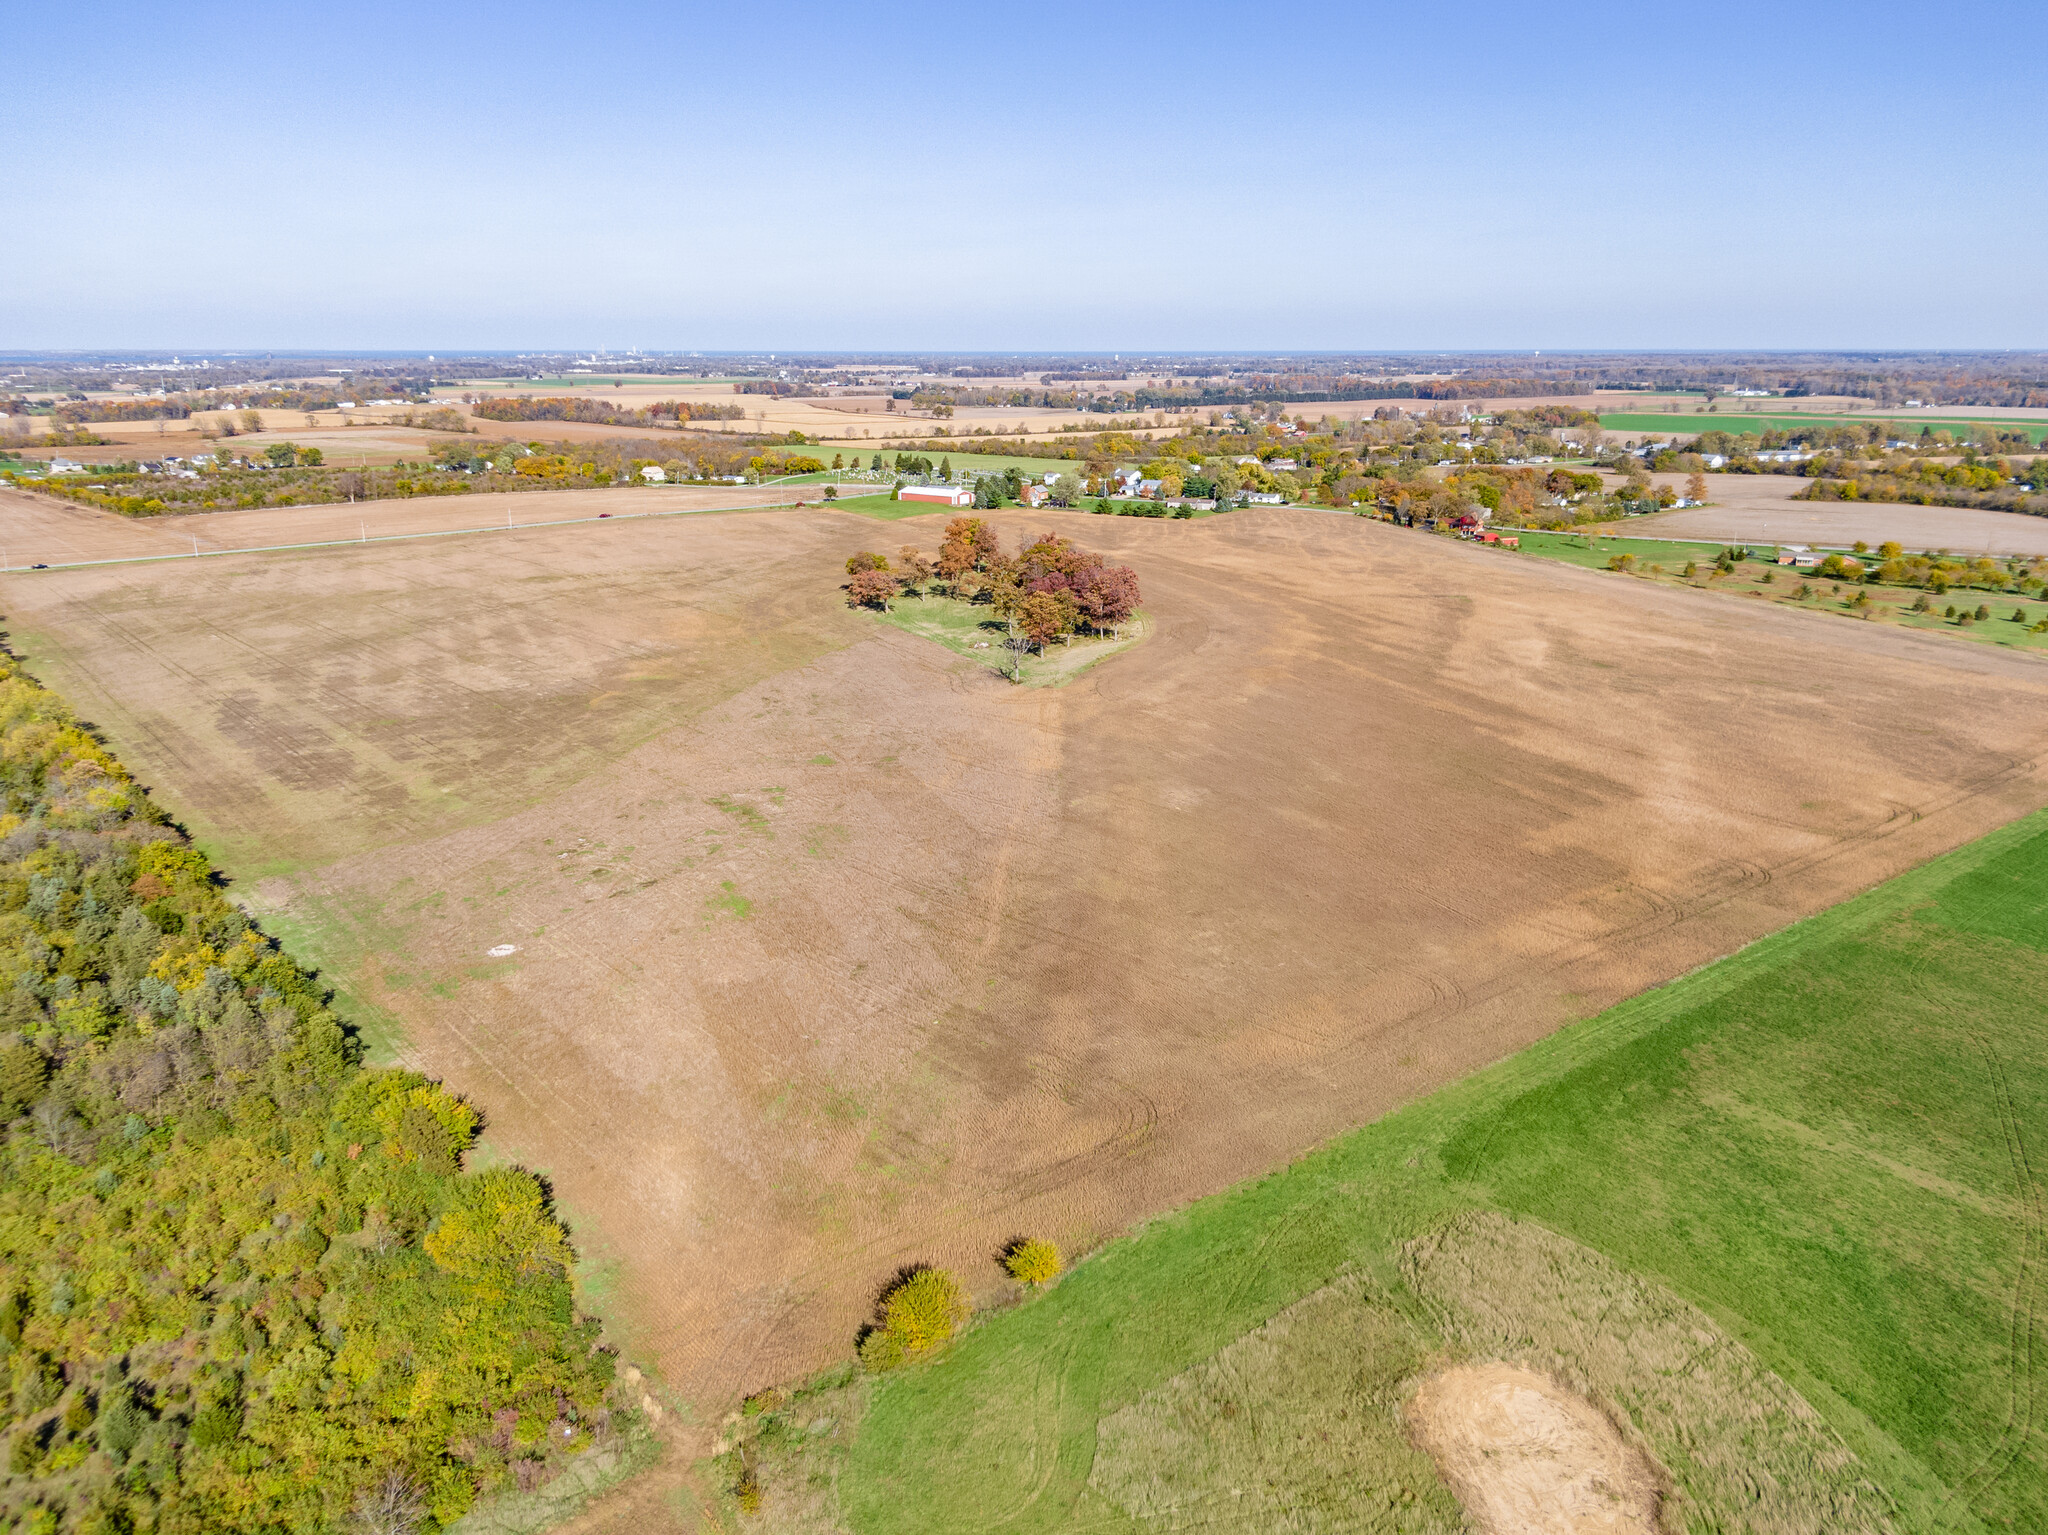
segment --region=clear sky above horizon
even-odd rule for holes
[[[8,177],[0,252],[0,348],[1296,349],[2048,347],[2048,120],[2041,12],[2017,4],[1423,5],[660,5],[69,5],[0,0],[10,64],[0,115]]]

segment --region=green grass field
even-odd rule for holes
[[[1899,437],[1909,440],[1917,439],[1923,427],[1954,432],[1984,422],[1963,416],[1934,418],[1919,415],[1897,418],[1874,414],[1858,416],[1812,413],[1750,413],[1737,410],[1725,410],[1715,413],[1601,413],[1601,428],[1611,432],[1690,436],[1712,430],[1759,435],[1768,430],[1789,431],[1807,427],[1847,425],[1865,426],[1879,420],[1897,428]],[[2048,420],[1999,420],[1994,423],[2002,430],[2025,430],[2037,445],[2048,432]]]
[[[1588,567],[1604,569],[1613,554],[1634,553],[1640,561],[1682,565],[1688,560],[1711,564],[1729,545],[1724,543],[1607,536],[1591,527],[1572,533],[1531,530],[1511,530],[1511,536],[1519,537],[1521,553],[1556,559]],[[1775,546],[1749,546],[1759,559],[1775,556]]]
[[[884,493],[855,497],[846,497],[824,504],[831,508],[882,520],[896,520],[935,513],[959,515],[961,510],[928,503],[906,502],[891,499],[890,494]]]
[[[2048,1428],[2040,1408],[2042,1188],[2032,1164],[2048,1140],[2048,812],[2042,812],[1664,987],[1602,1013],[1265,1177],[1163,1218],[1090,1256],[1047,1292],[990,1314],[934,1362],[870,1381],[843,1375],[755,1420],[749,1450],[767,1497],[759,1529],[859,1532],[1456,1529],[1398,1426],[1399,1402],[1420,1369],[1457,1358],[1527,1358],[1591,1396],[1670,1470],[1678,1529],[2048,1530]]]

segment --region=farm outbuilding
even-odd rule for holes
[[[973,493],[965,487],[939,486],[906,486],[900,491],[898,499],[902,501],[926,502],[934,504],[956,507],[970,506],[973,501]]]

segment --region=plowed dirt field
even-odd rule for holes
[[[1136,565],[1157,634],[1060,691],[1013,689],[971,662],[842,606],[846,554],[916,539],[935,552],[942,515],[879,526],[846,514],[809,510],[636,521],[0,577],[0,607],[33,668],[71,697],[238,879],[237,892],[324,966],[374,1037],[484,1107],[490,1147],[549,1173],[588,1261],[589,1288],[627,1345],[710,1421],[734,1394],[846,1356],[877,1284],[906,1260],[947,1262],[990,1289],[1003,1239],[1029,1231],[1073,1247],[1285,1160],[1344,1128],[2048,801],[2048,668],[2030,657],[1499,554],[1345,516],[1286,509],[1184,523],[1052,513],[998,516],[1006,542],[1052,527]]]

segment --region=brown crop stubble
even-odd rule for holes
[[[10,579],[0,589],[36,661],[235,870],[274,869],[261,901],[304,932],[352,995],[389,1009],[406,1031],[405,1056],[482,1104],[494,1144],[551,1173],[628,1346],[702,1407],[846,1355],[878,1283],[906,1260],[938,1261],[993,1289],[1002,1240],[1029,1229],[1070,1248],[1257,1171],[1647,985],[1673,976],[2045,802],[2048,674],[2035,659],[1522,560],[1352,518],[1290,509],[1177,524],[1048,512],[999,519],[1006,539],[1055,527],[1139,569],[1158,635],[1064,689],[1025,691],[842,606],[846,521],[818,511],[644,522]],[[935,548],[940,516],[898,525]]]

